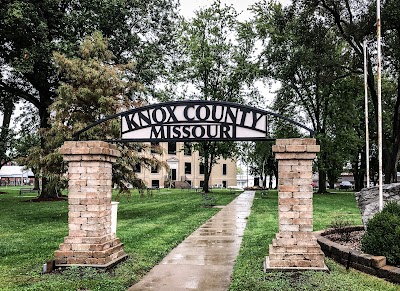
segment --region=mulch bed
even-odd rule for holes
[[[353,250],[361,251],[361,242],[362,238],[366,231],[362,230],[358,230],[360,231],[355,231],[343,233],[335,233],[324,235],[324,237],[332,241],[340,244],[344,246],[348,247]]]

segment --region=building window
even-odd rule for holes
[[[176,142],[168,142],[168,154],[172,154],[175,155],[176,153]]]
[[[204,168],[204,164],[200,163],[200,169],[199,170],[200,174],[204,174],[204,170],[205,172]]]
[[[152,188],[159,188],[160,182],[159,184],[159,180],[152,180],[151,185]]]
[[[202,179],[200,182],[200,186],[202,189],[204,185],[204,181]]]
[[[222,181],[222,184],[223,188],[227,188],[227,181]]]
[[[222,174],[225,175],[227,174],[227,164],[223,164],[222,167]]]
[[[133,171],[136,173],[140,173],[141,171],[141,166],[138,162],[138,164],[135,164],[133,167]]]
[[[186,155],[191,156],[192,154],[192,146],[191,142],[184,142],[184,155]]]
[[[185,162],[185,174],[191,174],[191,163],[189,162]]]
[[[151,142],[151,153],[159,153],[159,146],[160,146],[159,142]]]
[[[158,166],[151,166],[151,173],[158,173],[158,170],[159,172]]]

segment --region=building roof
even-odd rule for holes
[[[26,167],[20,166],[4,166],[0,168],[0,178],[11,178],[18,177],[16,178],[22,177],[26,178],[30,177],[34,177],[34,176],[33,172],[29,169],[24,168]]]

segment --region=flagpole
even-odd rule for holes
[[[369,133],[368,112],[368,90],[367,85],[368,87],[367,80],[367,43],[365,39],[363,43],[364,64],[364,81],[365,101],[365,124],[366,130],[365,128],[366,149],[366,187],[369,188],[370,186],[370,174],[369,167],[370,169],[369,156]]]
[[[382,211],[383,207],[383,189],[382,185],[383,181],[382,176],[383,163],[382,158],[382,119],[381,84],[381,28],[380,5],[380,0],[377,0],[377,71],[378,92],[378,143],[379,175],[379,211]]]

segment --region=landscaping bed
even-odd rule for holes
[[[326,238],[334,242],[338,243],[351,249],[352,250],[361,251],[361,242],[362,238],[365,233],[365,231],[363,227],[360,228],[360,230],[357,226],[355,229],[346,233],[344,237],[342,233],[332,232],[328,233],[326,232],[322,235]]]
[[[395,266],[386,265],[386,258],[383,256],[375,256],[368,254],[362,252],[360,240],[365,232],[363,226],[355,226],[351,227],[347,227],[339,231],[335,229],[322,230],[314,233],[326,257],[329,257],[340,263],[348,268],[353,268],[372,275],[383,278],[394,283],[400,283],[400,268]]]

